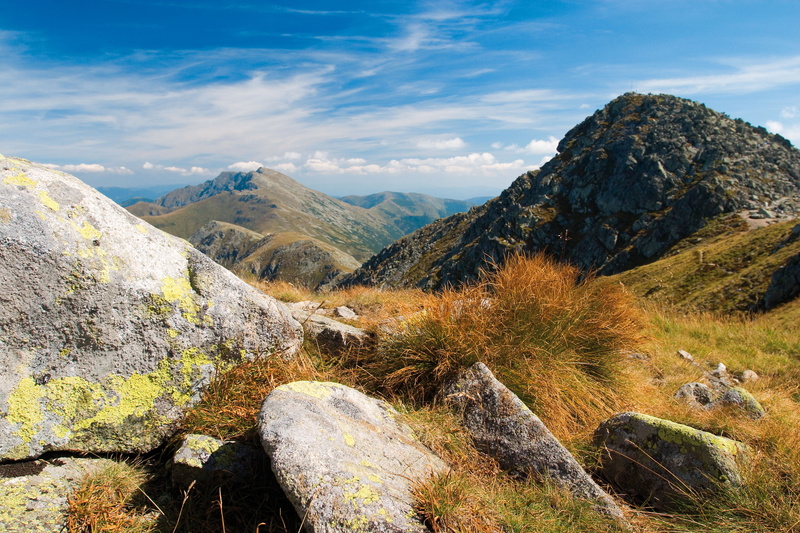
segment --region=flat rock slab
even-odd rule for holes
[[[0,533],[54,533],[66,530],[66,519],[68,508],[68,498],[84,476],[111,464],[111,460],[64,457],[47,461],[41,460],[0,465]]]
[[[478,448],[497,460],[502,469],[526,475],[531,474],[548,479],[571,492],[575,497],[593,502],[597,510],[624,523],[624,515],[612,498],[598,486],[569,452],[555,437],[538,417],[512,392],[494,377],[485,364],[479,362],[461,374],[457,380],[444,389],[448,400],[461,415],[465,426],[472,436]]]
[[[351,388],[335,383],[313,382],[294,382],[277,388],[264,400],[259,416],[258,425],[262,443],[271,460],[274,473],[300,517],[304,517],[304,528],[310,532],[427,532],[414,511],[411,490],[413,482],[426,480],[431,474],[446,471],[446,466],[441,460],[417,441],[409,427],[397,420],[398,413],[385,402],[370,398]]]
[[[600,457],[602,475],[622,492],[646,501],[657,507],[667,508],[676,500],[696,492],[712,492],[722,487],[739,487],[742,482],[738,465],[746,459],[747,451],[743,444],[733,440],[670,421],[642,414],[629,412],[619,414],[601,424],[595,434],[595,443],[604,448]]]
[[[0,156],[0,370],[0,460],[33,458],[47,451],[76,450],[91,452],[146,452],[158,446],[171,434],[186,409],[195,403],[215,373],[255,354],[292,353],[302,344],[302,331],[285,306],[255,290],[180,239],[168,235],[139,220],[106,197],[71,176],[23,160]]]

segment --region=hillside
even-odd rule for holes
[[[466,211],[477,203],[467,200],[457,200],[440,198],[418,193],[383,192],[365,196],[357,196],[353,195],[341,197],[342,201],[361,207],[380,214],[408,233],[412,232],[443,217]]]
[[[344,284],[417,287],[432,289],[476,279],[482,268],[501,261],[510,251],[545,251],[582,269],[606,275],[617,273],[657,260],[720,215],[738,213],[750,223],[794,218],[800,210],[800,154],[786,139],[709,109],[701,104],[672,96],[629,93],[619,97],[572,129],[558,144],[558,155],[539,170],[522,175],[498,197],[466,214],[459,214],[436,222],[385,248],[345,280]]]
[[[153,202],[140,202],[127,207],[128,211],[167,232],[188,240],[200,249],[236,272],[261,279],[295,281],[311,286],[330,281],[339,275],[350,272],[378,250],[399,238],[435,220],[471,208],[471,202],[438,198],[421,194],[385,192],[367,196],[353,196],[337,199],[306,187],[279,172],[262,168],[250,173],[223,173],[213,180],[171,191]],[[255,241],[268,238],[270,245],[252,247]],[[247,258],[247,265],[236,266]]]
[[[317,287],[357,268],[360,264],[353,257],[330,245],[308,236],[289,232],[264,235],[233,224],[215,221],[210,221],[188,239],[197,249],[243,278],[270,281],[283,281],[295,283],[308,287]]]
[[[292,232],[312,237],[333,246],[362,261],[377,250],[402,236],[404,232],[386,220],[362,208],[351,205],[309,188],[276,171],[263,168],[247,173],[223,173],[215,179],[196,186],[191,186],[173,191],[156,200],[155,205],[172,211],[159,215],[142,215],[143,219],[169,233],[187,239],[211,220],[231,223],[262,234]],[[141,213],[145,206],[135,205],[128,209],[135,214]]]

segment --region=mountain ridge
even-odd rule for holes
[[[456,215],[415,232],[379,252],[341,283],[436,289],[473,280],[494,263],[501,263],[508,253],[545,251],[585,270],[611,275],[657,259],[683,239],[702,228],[711,219],[722,214],[741,212],[747,217],[791,218],[800,213],[800,154],[785,138],[711,110],[704,105],[674,96],[627,93],[609,103],[569,131],[558,145],[558,155],[538,171],[525,173],[498,197],[470,211],[467,217]]]

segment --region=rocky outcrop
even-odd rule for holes
[[[622,95],[572,129],[559,144],[557,156],[537,171],[521,176],[497,198],[465,215],[456,215],[424,228],[384,249],[342,283],[413,286],[432,289],[476,279],[483,267],[502,262],[509,251],[547,251],[585,270],[593,269],[610,275],[657,259],[719,215],[738,213],[756,216],[766,208],[772,218],[795,217],[800,210],[800,152],[783,138],[711,110],[698,103],[666,95],[643,95],[631,93]]]
[[[497,459],[501,468],[524,475],[532,474],[548,480],[572,493],[575,497],[592,502],[598,511],[624,523],[623,514],[611,497],[596,484],[569,452],[555,437],[535,414],[514,394],[495,378],[489,369],[482,363],[476,363],[445,388],[444,392],[448,400],[461,415],[464,424],[480,450]]]
[[[283,305],[255,290],[181,240],[165,234],[144,223],[75,178],[19,159],[0,158],[0,368],[5,369],[0,383],[0,460],[31,458],[52,450],[80,450],[94,452],[143,452],[155,448],[170,434],[186,409],[195,403],[215,373],[253,354],[292,354],[302,343],[302,330]]]
[[[602,475],[622,493],[630,495],[657,507],[668,507],[676,500],[689,497],[699,492],[713,492],[723,488],[735,488],[742,484],[739,466],[746,456],[746,449],[741,443],[673,422],[637,413],[621,413],[602,423],[595,433],[595,443],[601,447],[600,463]]]
[[[259,415],[258,426],[262,443],[272,462],[272,468],[284,491],[303,520],[306,531],[346,532],[359,531],[404,532],[424,532],[428,530],[417,519],[412,506],[411,485],[447,468],[443,462],[417,441],[409,428],[398,420],[398,413],[385,402],[369,398],[355,390],[335,383],[309,382],[296,382],[278,387],[265,399]]]
[[[776,307],[781,304],[793,299],[800,295],[800,254],[791,257],[782,267],[781,267],[774,272],[771,278],[770,283],[764,295],[761,307],[768,310]]]

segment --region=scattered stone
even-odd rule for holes
[[[78,486],[84,476],[112,464],[109,459],[97,459],[64,457],[53,459],[0,465],[0,530],[4,533],[49,533],[65,531],[68,507],[68,497]]]
[[[263,450],[243,443],[232,441],[223,441],[209,436],[197,434],[189,434],[184,439],[180,447],[173,458],[171,474],[173,485],[184,490],[194,481],[204,483],[214,481],[223,481],[247,483],[259,470],[260,465],[268,461]]]
[[[306,332],[311,338],[315,339],[318,345],[328,350],[329,352],[336,353],[366,346],[373,340],[373,335],[367,331],[323,316],[315,315],[308,316],[303,325]]]
[[[714,393],[712,389],[703,383],[695,382],[682,385],[674,395],[674,398],[688,401],[691,404],[697,405],[699,407],[708,407],[714,400]]]
[[[751,418],[757,419],[762,417],[767,413],[755,397],[748,391],[741,387],[733,387],[726,391],[714,405],[729,406],[734,406],[739,408],[747,414]]]
[[[333,313],[337,317],[351,320],[355,320],[359,318],[358,314],[348,307],[344,306],[341,306],[334,308]]]
[[[677,500],[690,496],[695,492],[712,492],[724,487],[739,487],[742,482],[739,470],[740,463],[745,460],[746,448],[739,442],[673,422],[642,414],[627,412],[615,416],[601,424],[595,433],[595,443],[602,448],[600,460],[602,475],[619,490],[659,508],[667,508]]]
[[[677,353],[682,359],[690,362],[694,362],[694,359],[692,355],[688,352],[684,350],[678,350]]]
[[[745,369],[741,374],[739,379],[742,383],[753,382],[758,380],[760,376],[754,371],[749,369]]]
[[[0,157],[0,239],[0,369],[0,461],[33,458],[47,451],[72,450],[91,452],[146,452],[160,445],[173,431],[187,408],[196,403],[216,372],[248,357],[279,352],[290,356],[302,345],[302,330],[283,305],[254,289],[180,239],[168,235],[139,220],[106,197],[71,176],[23,160]]]
[[[307,532],[424,532],[429,531],[416,519],[411,492],[412,485],[446,469],[446,464],[418,442],[409,427],[398,420],[399,414],[386,402],[370,398],[351,388],[335,383],[313,382],[294,382],[276,388],[264,401],[258,419],[258,431],[277,479],[299,515],[304,518],[304,526]]]
[[[444,391],[452,405],[460,412],[464,423],[479,449],[497,459],[501,468],[524,475],[533,474],[540,478],[545,478],[570,491],[575,497],[593,502],[597,510],[624,523],[624,516],[612,498],[596,484],[569,452],[552,434],[537,416],[513,393],[495,378],[485,364],[479,362],[461,374],[457,380],[447,386]]]
[[[713,371],[706,373],[706,377],[709,381],[714,389],[721,393],[723,393],[729,389],[738,385],[738,381],[727,369],[726,365],[723,363],[719,363]]]

